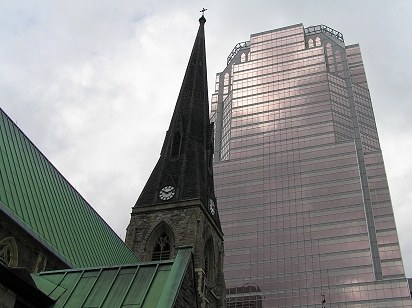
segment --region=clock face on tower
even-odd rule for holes
[[[216,211],[216,209],[214,201],[211,199],[209,199],[209,209],[212,215],[214,215]]]
[[[175,195],[176,191],[174,187],[172,186],[166,186],[162,188],[159,193],[159,198],[162,200],[167,200],[171,199]]]

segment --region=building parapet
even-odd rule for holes
[[[304,28],[305,34],[306,35],[310,35],[320,33],[326,33],[330,35],[335,37],[344,43],[343,34],[325,25],[318,25],[316,26],[310,26],[306,28]]]
[[[235,46],[227,58],[227,65],[229,64],[231,60],[235,57],[237,53],[240,49],[249,47],[250,45],[250,41],[244,41],[246,42],[241,42],[235,45]]]

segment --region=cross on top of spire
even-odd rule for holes
[[[204,16],[204,12],[208,9],[203,8],[200,12],[202,13],[202,15],[199,20],[200,23],[203,24],[207,21],[206,20]]]

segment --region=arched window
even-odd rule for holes
[[[227,94],[229,90],[229,81],[230,83],[229,73],[226,73],[224,76],[224,83],[223,94]]]
[[[175,133],[173,137],[171,149],[171,158],[178,158],[180,153],[181,141],[181,134],[179,131],[175,132]]]
[[[329,71],[331,72],[335,72],[335,63],[334,61],[332,47],[330,43],[327,43],[326,46],[326,54],[328,63]]]
[[[155,261],[166,260],[174,257],[175,252],[174,249],[174,245],[175,245],[173,232],[169,226],[166,222],[163,221],[158,224],[150,234],[146,243],[146,249],[147,253],[145,257],[145,261]]]
[[[210,262],[209,257],[209,255],[208,254],[205,254],[205,268],[204,270],[207,277],[208,275],[210,267],[209,269]]]
[[[339,50],[336,50],[335,53],[335,60],[337,63],[342,62],[341,57]]]
[[[340,50],[336,50],[335,55],[335,59],[337,72],[338,74],[343,76],[343,68],[341,55],[339,51]]]
[[[317,36],[315,45],[317,46],[321,46],[321,41],[319,37],[318,38]]]
[[[308,42],[308,47],[310,48],[314,47],[314,44],[313,39],[309,39]]]
[[[204,271],[207,278],[207,281],[212,282],[213,282],[214,272],[214,266],[215,258],[214,247],[212,237],[210,237],[205,246],[204,257]]]
[[[246,57],[245,53],[242,53],[241,56],[241,62],[245,62],[246,61]]]
[[[229,85],[229,73],[226,73],[224,76],[224,84],[225,86]]]
[[[153,248],[152,257],[152,261],[157,261],[170,259],[171,249],[171,242],[169,236],[165,233],[167,232],[162,232],[158,238],[157,239]]]
[[[15,237],[7,237],[0,241],[0,258],[1,262],[11,267],[17,267],[18,263],[18,250],[16,242],[14,238]]]
[[[326,46],[327,56],[332,56],[333,54],[332,48],[330,43],[327,43]]]

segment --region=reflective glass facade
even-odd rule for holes
[[[411,307],[409,292],[404,273],[387,181],[359,45],[345,46],[342,34],[326,26],[304,27],[300,24],[288,27],[251,35],[250,41],[238,44],[228,59],[228,64],[222,73],[217,74],[215,92],[212,97],[212,119],[215,123],[215,187],[225,240],[225,278],[228,291],[228,307],[280,307]]]

